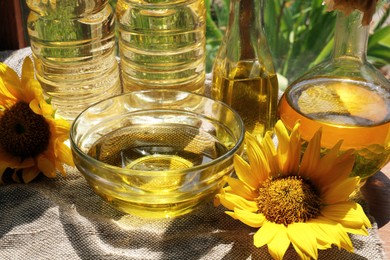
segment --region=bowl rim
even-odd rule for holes
[[[86,161],[95,165],[96,167],[113,171],[124,175],[133,176],[144,176],[152,174],[159,177],[158,173],[174,175],[185,175],[191,172],[200,171],[210,167],[211,165],[215,165],[226,160],[234,155],[241,147],[243,148],[245,133],[245,127],[241,116],[232,107],[221,101],[213,99],[205,95],[187,91],[172,89],[152,89],[148,90],[138,90],[126,93],[124,93],[108,97],[93,104],[84,109],[73,121],[70,130],[69,138],[71,149]],[[241,129],[240,134],[236,142],[232,148],[222,155],[206,163],[187,168],[175,170],[154,171],[140,170],[135,170],[111,165],[100,161],[88,155],[79,148],[75,141],[74,135],[74,130],[76,123],[83,114],[89,109],[109,100],[125,96],[130,96],[136,94],[149,93],[152,92],[174,92],[199,96],[220,104],[220,105],[229,109],[234,114]]]

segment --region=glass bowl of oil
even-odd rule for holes
[[[229,175],[233,172],[233,154],[241,154],[243,150],[244,126],[240,116],[226,104],[198,94],[175,90],[146,90],[132,92],[109,98],[93,105],[82,112],[73,122],[70,135],[70,141],[75,164],[95,193],[116,208],[124,212],[144,217],[160,218],[165,217],[172,217],[188,213],[202,203],[212,199],[215,194],[224,184],[224,176]]]

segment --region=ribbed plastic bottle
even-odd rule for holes
[[[204,0],[118,0],[116,7],[117,22],[119,30],[118,38],[124,92],[142,89],[156,89],[161,88],[182,90],[200,93],[204,92],[205,66],[205,5]]]
[[[115,13],[106,0],[27,0],[27,4],[31,11],[28,17],[27,27],[35,65],[37,78],[40,82],[47,98],[51,98],[51,102],[57,109],[58,114],[71,121],[86,107],[100,100],[121,92],[118,64],[116,57],[115,34]]]

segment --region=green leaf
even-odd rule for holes
[[[211,6],[210,8],[211,3],[210,0],[205,0],[206,10],[206,38],[212,38],[215,43],[215,41],[216,39],[218,43],[222,39],[223,35],[214,21],[211,16]]]
[[[381,28],[374,32],[369,38],[368,45],[368,49],[372,48],[374,46],[380,42],[384,42],[382,43],[390,47],[390,26],[386,26],[386,27]],[[388,50],[390,53],[390,49]]]
[[[371,50],[368,52],[368,56],[375,57],[379,58],[386,61],[387,64],[390,64],[390,50],[388,46],[379,45],[379,44],[375,46],[369,49]]]
[[[318,64],[323,61],[327,58],[329,57],[332,52],[334,43],[334,38],[332,38],[325,46],[321,51],[314,61],[308,66],[311,67],[317,64]]]
[[[283,75],[290,81],[309,69],[312,66],[319,63],[330,56],[332,51],[335,22],[335,12],[327,12],[326,7],[322,4],[323,0],[306,0],[302,1],[284,0],[273,0],[271,1],[265,1],[264,19],[265,31],[267,39],[273,58],[276,72]],[[377,12],[383,15],[379,22],[375,25],[374,32],[369,38],[368,51],[368,58],[372,61],[375,66],[390,64],[390,26],[383,26],[390,16],[390,10],[380,6]],[[217,1],[205,0],[209,7],[207,11],[213,22],[209,21],[212,26],[212,30],[208,29],[207,40],[207,59],[210,63],[217,53],[220,36],[209,33],[216,28],[223,34],[228,21],[229,7],[230,0],[221,0]]]

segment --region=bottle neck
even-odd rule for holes
[[[237,44],[241,47],[235,51],[238,51],[241,59],[250,59],[256,56],[257,47],[259,44],[258,40],[264,38],[262,30],[263,30],[262,17],[262,5],[263,1],[253,0],[230,0],[230,7],[229,22],[227,32],[227,38],[228,44]]]
[[[337,14],[335,35],[335,39],[333,55],[333,59],[346,58],[357,59],[362,62],[366,62],[367,45],[369,29],[369,26],[364,26],[361,24],[363,15],[360,11],[356,10],[348,15],[343,14],[345,13],[339,11]]]

